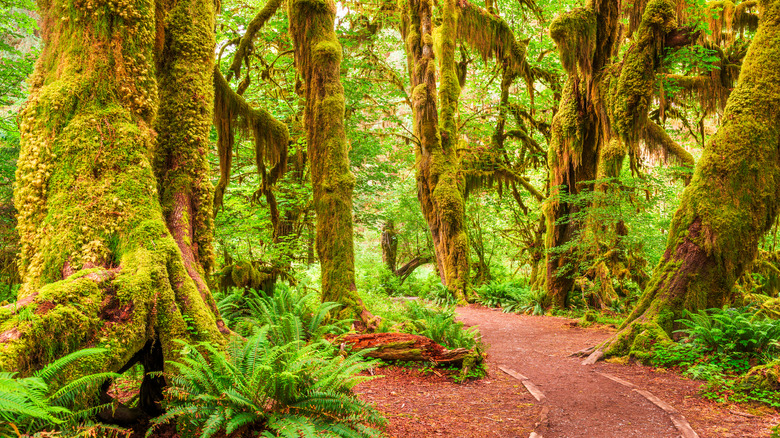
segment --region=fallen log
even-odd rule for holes
[[[444,363],[457,365],[465,363],[468,368],[472,368],[474,364],[480,362],[483,356],[477,351],[461,348],[450,350],[426,337],[404,333],[371,333],[367,334],[349,334],[336,339],[341,345],[341,349],[347,351],[358,351],[366,349],[375,349],[365,354],[368,357],[386,360],[413,361],[424,361],[440,364]]]

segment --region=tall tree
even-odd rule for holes
[[[344,92],[340,79],[340,68],[342,57],[342,48],[334,30],[336,7],[332,0],[290,0],[288,4],[290,32],[294,44],[296,68],[303,81],[305,102],[304,118],[314,194],[314,208],[317,215],[317,250],[321,264],[323,300],[344,303],[346,311],[355,314],[367,329],[373,329],[377,324],[377,319],[369,312],[357,293],[355,282],[352,213],[352,195],[355,179],[350,170],[344,124]]]
[[[437,69],[433,35],[432,6],[428,0],[413,0],[406,3],[402,15],[401,33],[406,45],[408,69],[411,80],[414,121],[414,132],[418,142],[416,146],[418,194],[422,209],[432,235],[438,271],[443,283],[459,301],[468,301],[469,285],[469,254],[468,237],[465,231],[463,188],[456,149],[458,141],[456,122],[458,100],[461,88],[455,66],[455,40],[457,33],[457,13],[454,2],[449,0],[442,3],[442,24],[439,33],[440,63]],[[437,70],[439,71],[440,83],[437,88]]]
[[[683,193],[680,207],[674,216],[665,253],[641,299],[616,336],[593,353],[590,360],[595,361],[605,353],[612,355],[643,354],[658,340],[668,339],[684,309],[691,311],[722,306],[732,300],[734,282],[755,257],[759,238],[776,222],[780,193],[780,174],[778,145],[780,141],[780,0],[764,0],[759,2],[760,19],[758,29],[745,57],[737,85],[728,99],[719,130],[709,141],[702,157],[696,166],[692,181]]]
[[[0,311],[0,369],[26,372],[61,355],[88,345],[106,347],[108,353],[81,364],[81,371],[119,370],[140,359],[149,371],[163,369],[165,360],[176,359],[180,346],[174,340],[222,342],[227,330],[217,315],[204,275],[211,265],[211,188],[203,170],[210,119],[215,7],[211,0],[185,0],[158,3],[148,0],[101,4],[54,1],[39,2],[44,48],[30,81],[32,93],[20,117],[21,151],[17,168],[15,197],[21,246],[21,272],[23,280],[18,302]],[[152,393],[160,379],[147,378],[142,385],[142,393]],[[154,399],[144,399],[141,406],[153,410]]]
[[[631,44],[619,63],[614,61],[622,39],[619,2],[615,0],[590,1],[586,6],[560,15],[551,25],[549,33],[558,46],[563,67],[568,74],[560,105],[553,121],[548,157],[552,195],[545,203],[547,263],[547,288],[556,307],[566,307],[568,296],[574,285],[575,260],[570,245],[576,235],[582,231],[582,221],[572,220],[583,213],[583,206],[570,200],[585,191],[601,189],[592,182],[619,176],[624,159],[629,155],[632,170],[638,170],[639,143],[658,131],[649,128],[653,122],[648,120],[648,112],[655,88],[655,77],[665,47],[674,48],[691,42],[689,37],[671,41],[667,38],[677,27],[675,3],[667,0],[634,3],[632,13],[641,16],[641,20],[632,19],[630,29]],[[691,155],[667,137],[652,143],[666,148],[667,153],[688,166],[693,164]]]
[[[472,172],[464,167],[458,152],[460,142],[458,105],[462,88],[466,82],[468,59],[456,61],[456,52],[459,40],[478,51],[485,60],[493,57],[510,78],[506,85],[507,92],[512,80],[520,75],[531,81],[530,70],[525,59],[525,44],[518,41],[510,28],[500,17],[467,2],[446,1],[439,4],[441,23],[437,28],[433,22],[433,4],[427,0],[404,2],[401,12],[401,34],[406,46],[407,65],[412,91],[410,100],[413,111],[418,195],[423,213],[431,233],[438,270],[442,282],[459,301],[464,302],[472,298],[470,283],[470,250],[465,218],[465,191],[470,179],[484,180],[484,172]],[[494,178],[525,182],[523,178],[511,172],[492,172],[502,175]],[[533,2],[523,2],[527,7],[534,8]]]

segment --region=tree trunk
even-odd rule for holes
[[[419,141],[416,147],[418,194],[424,216],[431,232],[438,269],[442,282],[459,301],[466,302],[469,298],[469,243],[465,228],[465,205],[456,149],[458,140],[456,117],[460,88],[455,61],[455,38],[457,34],[457,14],[454,0],[447,0],[442,3],[441,48],[439,105],[437,110],[437,91],[431,4],[426,0],[412,0],[403,12],[402,35],[405,40],[409,74],[411,79],[415,135]]]
[[[640,138],[645,132],[649,107],[655,87],[655,79],[666,35],[676,27],[674,3],[667,0],[651,0],[644,9],[641,20],[621,63],[611,63],[619,44],[620,29],[618,1],[595,2],[561,15],[551,25],[550,32],[559,49],[563,66],[569,75],[558,112],[554,117],[548,162],[550,167],[552,195],[545,205],[547,220],[547,286],[555,307],[567,307],[569,292],[573,289],[577,275],[594,278],[594,272],[599,272],[600,280],[609,280],[618,265],[611,263],[607,271],[598,259],[606,259],[599,243],[602,234],[615,235],[616,243],[621,241],[622,222],[607,226],[617,229],[604,234],[604,225],[582,213],[583,208],[592,208],[590,200],[571,201],[584,190],[607,190],[607,185],[594,186],[590,181],[619,177],[623,161],[628,154],[633,171],[638,171],[638,150]],[[595,259],[596,265],[586,266]]]
[[[691,311],[722,306],[732,300],[734,282],[755,257],[759,238],[773,225],[777,215],[780,196],[780,176],[778,144],[780,140],[780,0],[769,0],[762,3],[762,14],[758,30],[745,58],[737,85],[729,97],[718,132],[711,139],[695,169],[691,183],[684,191],[679,209],[674,216],[665,253],[637,306],[614,338],[603,345],[594,355],[594,359],[602,352],[612,355],[646,355],[654,342],[668,338],[676,327],[675,323],[684,309]]]
[[[381,240],[382,258],[384,264],[390,272],[395,272],[397,260],[398,234],[393,220],[387,220],[382,228]]]
[[[399,278],[402,283],[419,267],[434,261],[434,258],[429,255],[427,256],[418,255],[395,271],[394,270],[394,274]]]
[[[149,344],[161,346],[162,356],[155,355],[155,368],[177,358],[180,347],[175,341],[224,343],[225,327],[219,323],[203,274],[211,263],[210,191],[203,157],[210,119],[210,72],[214,51],[214,4],[209,0],[184,0],[166,7],[148,0],[138,0],[118,10],[113,4],[98,5],[56,1],[41,3],[41,30],[45,46],[31,79],[31,95],[21,115],[22,150],[18,161],[16,199],[22,248],[20,270],[24,281],[17,304],[0,309],[0,369],[27,372],[62,355],[87,346],[105,347],[108,353],[81,364],[75,375],[103,370],[118,371],[140,351]],[[158,95],[163,96],[157,126],[167,137],[156,136],[152,128],[158,109]],[[158,90],[154,61],[159,59],[162,90]],[[161,154],[153,169],[151,157],[154,150]],[[182,122],[179,135],[170,126]],[[204,68],[189,74],[193,63]]]
[[[354,266],[352,217],[352,192],[355,180],[350,170],[344,126],[344,91],[340,81],[340,70],[342,51],[334,30],[336,6],[332,0],[289,0],[289,13],[290,33],[294,43],[296,67],[305,85],[305,102],[304,118],[307,135],[308,153],[311,169],[315,211],[317,216],[316,248],[321,265],[322,277],[322,300],[342,303],[345,307],[344,311],[353,314],[369,329],[374,329],[378,320],[366,308],[356,291]]]

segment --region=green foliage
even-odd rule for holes
[[[543,290],[532,290],[525,280],[517,280],[508,282],[498,283],[493,282],[485,284],[477,289],[480,304],[490,307],[501,307],[505,313],[520,313],[536,315],[543,315],[547,309],[551,304],[551,299],[547,292]]]
[[[58,383],[67,379],[66,369],[72,364],[82,359],[105,353],[103,349],[92,348],[76,351],[49,364],[29,377],[16,377],[17,373],[0,371],[0,436],[14,436],[17,431],[26,434],[31,434],[44,429],[71,430],[77,428],[78,423],[91,417],[105,406],[82,409],[77,408],[80,400],[108,379],[119,377],[114,373],[99,373],[87,375],[63,384]]]
[[[415,302],[410,302],[407,306],[407,315],[409,319],[409,324],[405,325],[405,331],[427,337],[435,342],[450,348],[465,348],[470,349],[478,346],[478,332],[476,328],[464,329],[463,323],[455,320],[454,308],[448,307],[437,309]]]
[[[226,293],[215,293],[218,309],[228,325],[235,328],[240,333],[247,334],[252,331],[252,327],[269,326],[269,337],[275,344],[280,345],[300,340],[312,340],[319,339],[326,333],[340,334],[348,329],[351,321],[333,319],[332,315],[341,305],[333,302],[321,302],[319,295],[316,291],[306,291],[304,287],[292,288],[282,284],[278,284],[273,295],[269,295],[262,291],[246,290],[234,288]]]
[[[518,302],[523,301],[530,291],[530,288],[526,281],[522,280],[499,282],[494,282],[486,283],[479,287],[476,291],[478,295],[478,302],[484,306],[496,308],[499,307],[505,308]]]
[[[738,309],[711,309],[696,313],[684,312],[685,318],[678,321],[687,328],[678,331],[689,335],[683,343],[658,344],[654,347],[651,363],[657,366],[679,366],[685,376],[695,379],[708,381],[704,394],[705,397],[721,402],[744,402],[755,401],[780,408],[780,393],[771,388],[753,384],[750,378],[752,365],[769,363],[777,357],[780,338],[780,321],[770,319],[755,315],[755,311],[748,308]]]
[[[664,367],[675,366],[688,367],[692,366],[700,361],[706,350],[704,346],[696,343],[686,342],[688,343],[655,344],[653,351],[653,355],[651,359],[651,364]]]
[[[355,385],[372,377],[358,376],[357,373],[373,366],[374,362],[366,362],[359,353],[348,357],[334,356],[332,346],[325,341],[306,344],[298,340],[280,345],[271,340],[269,326],[257,330],[246,340],[234,336],[225,353],[208,344],[190,345],[182,342],[181,360],[170,363],[178,372],[170,376],[165,401],[166,413],[156,419],[146,436],[150,436],[157,426],[175,420],[181,425],[186,425],[183,436],[206,438],[222,432],[229,435],[237,431],[264,430],[264,436],[316,436],[375,437],[381,434],[374,428],[384,425],[384,419],[372,406],[357,399],[350,391]],[[298,431],[309,431],[311,435],[297,435]]]
[[[780,320],[773,320],[765,317],[755,316],[751,310],[744,308],[742,309],[711,309],[694,313],[684,311],[684,319],[679,320],[686,328],[678,331],[688,335],[696,342],[702,344],[710,350],[727,355],[738,353],[746,353],[752,355],[777,351],[780,340]]]

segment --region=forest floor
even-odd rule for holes
[[[672,422],[670,415],[637,391],[649,392],[679,420],[681,414],[700,438],[769,438],[771,427],[780,422],[780,411],[763,406],[714,402],[701,396],[702,382],[687,379],[672,371],[633,364],[622,365],[602,362],[587,366],[581,365],[582,358],[570,357],[571,353],[593,346],[609,337],[615,329],[604,327],[581,328],[571,319],[555,317],[517,315],[477,306],[458,307],[459,320],[467,326],[478,326],[487,349],[488,377],[458,385],[439,372],[397,367],[386,367],[375,370],[384,377],[363,383],[355,389],[362,399],[373,403],[389,418],[388,433],[395,438],[442,437],[461,438],[541,436],[545,438],[611,437],[674,438],[682,435]],[[540,394],[541,402],[532,396],[521,381],[506,372],[527,380]]]

